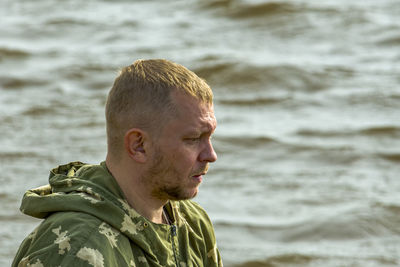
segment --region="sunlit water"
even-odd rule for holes
[[[93,163],[102,161],[105,157],[104,104],[106,95],[119,68],[139,58],[166,58],[185,65],[207,80],[214,90],[218,128],[213,142],[220,158],[212,167],[196,200],[205,207],[214,223],[220,249],[226,266],[400,266],[400,19],[400,2],[395,0],[369,1],[319,1],[315,0],[259,1],[216,0],[212,1],[99,1],[2,0],[0,4],[0,152],[0,223],[0,265],[9,266],[21,240],[40,222],[19,213],[18,208],[24,190],[47,183],[48,170],[57,165],[76,160]]]

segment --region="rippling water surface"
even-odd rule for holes
[[[49,169],[56,165],[77,160],[94,163],[102,161],[106,155],[103,108],[106,95],[119,68],[139,58],[167,58],[185,65],[207,80],[215,92],[216,113],[219,124],[214,141],[219,158],[210,171],[197,199],[208,211],[215,225],[219,245],[226,266],[256,267],[271,266],[400,266],[400,37],[400,2],[396,0],[319,1],[315,0],[249,1],[230,0],[184,1],[99,1],[3,0],[0,4],[0,111],[0,223],[0,265],[8,266],[22,240],[39,221],[21,215],[18,208],[24,190],[46,183]]]

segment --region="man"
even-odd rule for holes
[[[210,163],[215,161],[217,157],[210,140],[216,126],[212,101],[212,91],[204,81],[183,66],[164,60],[138,60],[130,66],[123,68],[110,91],[106,105],[106,115],[108,150],[106,160],[99,165],[91,165],[75,162],[55,168],[50,172],[49,185],[28,191],[23,198],[21,209],[24,213],[44,220],[23,242],[13,262],[13,266],[178,266],[223,266],[217,246],[212,225],[204,210],[197,204],[189,200],[195,196]]]

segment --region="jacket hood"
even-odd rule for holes
[[[104,162],[99,165],[90,165],[79,162],[73,162],[50,170],[49,184],[44,186],[27,191],[23,198],[21,206],[21,211],[26,214],[38,218],[45,218],[52,213],[62,211],[71,211],[84,212],[96,216],[110,224],[113,224],[113,217],[109,215],[116,215],[123,216],[123,210],[121,210],[121,206],[124,201],[123,194],[114,178],[108,171]]]

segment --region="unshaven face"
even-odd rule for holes
[[[157,198],[162,199],[180,200],[193,198],[197,195],[199,186],[203,180],[203,176],[207,173],[209,163],[216,161],[217,157],[211,142],[211,137],[215,130],[217,122],[215,117],[212,104],[203,103],[191,96],[182,93],[174,92],[172,98],[177,108],[177,116],[166,123],[158,139],[154,141],[154,146],[152,160],[144,179],[152,188],[152,195]]]

